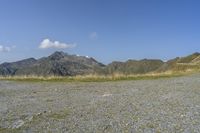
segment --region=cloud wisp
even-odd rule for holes
[[[92,40],[94,40],[98,38],[98,36],[97,32],[92,32],[91,34],[90,32],[89,38]]]
[[[10,52],[11,50],[12,49],[16,47],[14,46],[10,47],[6,46],[0,45],[0,52]]]
[[[76,46],[76,44],[74,43],[62,43],[58,41],[52,41],[49,39],[45,39],[40,43],[39,48],[42,49],[47,49],[51,48],[62,49],[72,48]]]

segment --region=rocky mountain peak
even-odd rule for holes
[[[48,57],[52,60],[60,60],[60,59],[65,57],[67,54],[61,51],[57,51],[55,52],[51,55]]]

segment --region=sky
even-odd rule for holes
[[[200,52],[200,0],[0,0],[0,63],[15,61],[31,57],[38,58],[52,54],[55,51],[63,51],[70,54],[75,54],[93,57],[99,61],[106,64],[116,60],[121,61],[125,61],[129,59],[141,59],[146,58],[168,60],[180,56],[184,56],[196,52]]]

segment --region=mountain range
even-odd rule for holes
[[[161,60],[157,59],[130,60],[123,62],[115,61],[107,65],[99,62],[91,57],[75,55],[71,55],[63,52],[54,52],[52,55],[38,59],[30,58],[15,62],[7,63],[0,64],[0,75],[3,76],[27,75],[46,76],[52,75],[57,76],[74,76],[79,75],[96,74],[100,74],[107,75],[117,73],[129,75],[127,74],[143,74],[153,72],[177,71],[185,71],[189,69],[200,69],[200,53],[195,53],[185,57],[178,57],[169,61],[165,62]]]

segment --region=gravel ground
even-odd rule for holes
[[[126,81],[92,83],[51,83],[47,82],[37,83],[27,83],[8,81],[0,81],[0,132],[11,132],[33,133],[37,132],[46,133],[73,133],[71,132],[80,133],[86,132],[89,133],[99,133],[106,132],[114,133],[118,132],[149,133],[164,133],[183,132],[187,133],[200,132],[200,74],[190,75],[192,76],[150,80]]]

